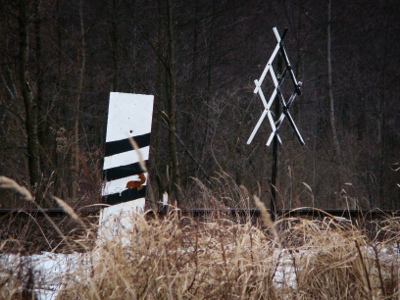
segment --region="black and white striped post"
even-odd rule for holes
[[[147,170],[140,165],[147,164],[149,158],[150,142],[154,96],[147,95],[120,93],[112,92],[110,94],[105,153],[103,169],[103,177],[104,183],[102,191],[103,202],[111,206],[104,209],[101,215],[100,222],[106,218],[114,216],[136,212],[144,211],[147,176]],[[134,149],[133,143],[137,144],[137,149]]]

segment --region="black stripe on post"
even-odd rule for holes
[[[142,186],[142,188],[139,192],[136,188],[134,189],[129,189],[125,190],[120,194],[121,193],[110,194],[112,195],[103,196],[103,202],[104,202],[110,205],[113,205],[130,201],[142,198],[144,198],[146,193],[146,186]]]
[[[131,143],[129,138],[125,139],[106,143],[105,152],[105,157],[110,156],[133,150],[134,150]],[[133,137],[133,138],[138,145],[139,148],[144,148],[142,147],[150,146],[150,133],[142,135]]]
[[[139,174],[144,173],[139,163],[133,163],[135,164],[126,165],[108,169],[107,170],[103,170],[103,180],[111,181],[114,180],[134,175],[138,175]],[[147,160],[143,162],[147,165]]]

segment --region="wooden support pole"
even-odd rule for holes
[[[277,199],[277,182],[278,174],[279,152],[279,145],[278,134],[275,134],[273,141],[273,150],[272,157],[273,159],[271,177],[271,194],[270,209],[273,215],[273,219],[275,219],[277,210],[277,205],[276,207]],[[280,77],[282,76],[283,67],[282,66],[282,56],[278,54],[277,63],[277,70]],[[275,110],[274,112],[276,116],[280,116],[280,105],[281,107],[280,101],[275,101]],[[281,82],[281,79],[278,81]]]

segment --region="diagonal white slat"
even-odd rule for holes
[[[270,133],[276,135],[279,143],[282,144],[282,142],[278,134],[277,135],[277,131],[274,120],[273,119],[271,114],[268,115],[270,123],[272,129],[272,133]]]
[[[251,144],[252,141],[261,124],[265,118],[269,111],[266,109],[265,109],[262,114],[257,123],[247,142],[247,144]]]
[[[279,42],[275,48],[264,70],[260,78],[256,84],[256,89],[255,87],[254,93],[257,93],[261,86],[265,78],[265,77],[272,65],[272,63],[274,60],[280,48]]]

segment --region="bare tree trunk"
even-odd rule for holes
[[[166,76],[167,76],[168,100],[169,112],[168,116],[169,130],[169,145],[171,165],[173,190],[178,204],[179,206],[181,203],[180,190],[181,186],[180,169],[179,163],[177,155],[176,136],[175,138],[176,130],[176,113],[177,109],[176,90],[175,61],[175,53],[174,36],[172,14],[172,9],[171,0],[167,0],[167,19],[168,41],[168,54]]]
[[[34,21],[35,43],[36,75],[36,92],[37,114],[38,138],[39,144],[40,166],[42,173],[41,183],[37,188],[35,197],[42,206],[46,205],[44,195],[47,183],[46,172],[45,174],[46,167],[45,163],[48,162],[48,156],[45,149],[46,144],[47,114],[44,96],[43,97],[44,85],[43,75],[44,71],[42,56],[42,41],[41,37],[42,21],[40,13],[42,0],[35,0],[35,16]]]
[[[328,5],[328,20],[327,33],[328,37],[327,48],[327,52],[328,74],[328,91],[329,95],[330,113],[330,122],[335,150],[336,160],[340,167],[341,165],[341,151],[336,129],[335,120],[334,98],[333,95],[332,71],[331,52],[331,24],[332,20],[331,15],[331,0],[329,0]]]
[[[331,50],[331,28],[332,16],[331,18],[332,11],[331,7],[332,3],[332,0],[329,0],[328,5],[328,17],[327,34],[328,38],[327,45],[327,53],[328,75],[328,86],[329,104],[330,122],[332,133],[332,137],[335,150],[335,160],[338,166],[337,181],[338,186],[337,192],[338,198],[335,200],[340,201],[339,197],[340,193],[341,179],[342,165],[340,144],[337,135],[335,120],[335,112],[333,92],[332,73]]]
[[[193,87],[195,86],[196,78],[197,65],[198,55],[198,31],[197,27],[199,23],[199,19],[198,15],[199,5],[198,0],[194,0],[194,13],[193,34],[193,46],[192,53],[193,51],[192,60],[192,73],[191,86]]]
[[[38,110],[38,136],[40,148],[40,156],[41,170],[44,170],[45,154],[43,147],[45,143],[46,118],[45,120],[46,113],[43,109],[44,105],[44,99],[43,95],[44,85],[43,75],[42,58],[42,51],[41,28],[42,24],[40,14],[40,7],[41,1],[37,0],[35,2],[35,18],[34,22],[35,34],[35,56],[37,68],[36,71],[37,84],[36,87],[36,95]]]
[[[38,115],[38,110],[37,103],[34,98],[31,86],[29,82],[29,70],[27,66],[29,58],[28,26],[29,19],[28,12],[28,3],[24,0],[19,0],[19,16],[18,20],[19,24],[19,40],[20,44],[19,61],[19,75],[25,109],[25,124],[28,141],[28,161],[30,180],[30,184],[33,186],[38,185],[41,179],[40,156],[40,151],[38,135],[38,125],[37,121]]]
[[[113,91],[117,91],[119,87],[119,43],[118,28],[118,24],[119,20],[118,19],[119,1],[117,0],[111,0],[111,19],[110,21],[111,25],[110,32],[112,49],[113,65],[113,72],[114,70],[113,79],[113,85],[112,89]]]
[[[378,205],[383,209],[394,209],[394,206],[391,207],[391,201],[386,199],[386,186],[384,174],[385,174],[386,162],[387,159],[385,151],[386,145],[385,133],[386,115],[385,113],[386,111],[385,105],[386,107],[387,77],[386,67],[388,62],[388,52],[389,34],[390,26],[387,19],[385,25],[385,35],[383,47],[383,51],[381,66],[382,64],[382,71],[381,71],[379,88],[377,106],[378,117],[376,126],[377,126],[378,159]]]
[[[75,111],[74,137],[74,155],[73,153],[74,173],[73,188],[72,199],[77,201],[77,194],[79,186],[80,155],[79,135],[80,117],[80,111],[81,101],[83,89],[83,82],[85,67],[86,60],[85,45],[85,34],[83,14],[83,9],[82,0],[80,0],[79,3],[80,29],[80,48],[78,53],[79,74],[79,78]]]
[[[207,91],[206,96],[203,100],[204,104],[206,125],[205,129],[204,136],[200,149],[202,154],[202,160],[204,160],[206,156],[205,156],[207,145],[208,137],[210,128],[209,124],[210,120],[210,108],[211,96],[212,74],[213,48],[215,37],[215,3],[216,2],[212,1],[211,22],[209,30],[211,34],[209,38],[206,52],[207,62]]]
[[[156,104],[154,114],[154,120],[152,130],[152,146],[154,155],[153,156],[153,161],[161,161],[161,143],[162,133],[160,132],[163,128],[160,125],[162,121],[161,111]],[[165,90],[162,83],[162,78],[165,78],[164,73],[165,68],[161,60],[159,58],[157,61],[156,94],[161,103],[161,99],[165,99],[164,94]],[[157,1],[158,7],[158,12],[157,35],[157,53],[162,53],[162,21],[161,17],[163,9],[160,1]],[[158,200],[161,200],[163,194],[167,188],[163,184],[162,182],[158,164],[154,164],[155,176],[158,189]]]

